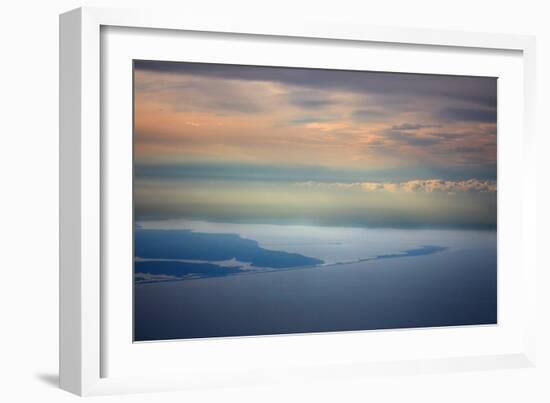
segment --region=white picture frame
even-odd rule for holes
[[[273,382],[365,376],[372,374],[402,374],[532,366],[535,362],[535,290],[537,268],[535,258],[536,215],[534,194],[536,175],[534,158],[535,40],[529,36],[373,27],[311,22],[297,25],[279,21],[213,21],[152,11],[82,8],[61,15],[60,20],[60,384],[63,389],[81,395],[124,393]],[[499,210],[499,242],[521,243],[512,255],[520,279],[513,296],[523,302],[514,314],[522,317],[508,333],[492,327],[479,332],[470,329],[398,331],[372,333],[352,332],[328,336],[310,335],[195,341],[187,345],[186,355],[194,351],[193,360],[198,361],[203,351],[210,350],[227,360],[235,359],[228,351],[236,349],[246,356],[260,355],[267,349],[272,350],[258,372],[252,359],[222,366],[207,355],[201,371],[189,372],[190,362],[169,364],[170,370],[154,376],[147,371],[131,371],[123,365],[148,367],[167,362],[167,355],[182,349],[183,344],[165,343],[154,350],[156,361],[151,358],[152,353],[136,351],[113,342],[112,333],[118,331],[107,318],[113,315],[106,285],[105,220],[109,219],[104,210],[109,203],[109,177],[107,145],[111,154],[119,151],[101,134],[109,131],[103,97],[109,92],[109,81],[102,80],[105,66],[105,39],[101,33],[110,27],[121,29],[153,29],[159,32],[192,32],[196,36],[216,32],[220,36],[241,35],[257,39],[309,41],[322,40],[336,48],[345,43],[412,46],[441,50],[463,50],[480,55],[492,52],[515,52],[513,65],[521,67],[520,71],[511,67],[510,74],[521,74],[519,92],[522,126],[504,150],[499,147],[499,164],[512,164],[519,168],[513,179],[521,182],[520,191],[499,194],[499,203],[518,213],[515,221],[507,221],[505,228],[517,228],[517,234],[500,233],[501,219]],[[318,349],[330,350],[343,341],[358,346],[368,338],[391,339],[397,344],[409,338],[420,346],[427,340],[463,340],[466,346],[462,351],[442,348],[409,357],[396,349],[395,355],[371,360],[360,357],[340,361],[335,353],[318,357]],[[305,353],[295,355],[295,359],[275,361],[275,357],[288,348]],[[492,350],[485,347],[496,338],[515,338]],[[106,361],[118,361],[117,371],[107,368]],[[475,338],[486,338],[485,344],[476,345]],[[130,355],[143,353],[138,360]],[[461,72],[453,67],[449,72]],[[510,128],[518,122],[509,122]]]

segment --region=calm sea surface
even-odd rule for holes
[[[231,224],[185,221],[139,222],[139,230],[189,230],[202,234],[237,234],[241,238],[256,241],[261,248],[297,254],[321,260],[323,264],[312,267],[259,272],[249,271],[232,275],[159,282],[136,283],[134,292],[135,306],[135,341],[298,333],[483,324],[497,323],[497,284],[496,231],[410,230]],[[426,245],[439,246],[441,251],[423,255],[375,259],[379,256],[400,254]],[[209,263],[217,264],[213,258]]]

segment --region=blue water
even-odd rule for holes
[[[135,341],[360,330],[486,324],[497,323],[497,294],[496,233],[485,231],[453,231],[305,228],[239,227],[196,223],[183,225],[141,223],[136,233],[136,268],[134,333]]]

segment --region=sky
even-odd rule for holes
[[[495,229],[496,224],[497,78],[230,65],[176,62],[134,61],[134,138],[135,212],[137,220],[180,218],[227,222],[414,228],[419,227],[471,228]]]

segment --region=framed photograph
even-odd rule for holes
[[[534,183],[536,174],[533,159],[534,39],[527,36],[380,28],[311,23],[298,26],[262,21],[231,24],[149,12],[87,8],[64,13],[60,19],[60,128],[60,381],[62,388],[83,395],[250,384],[354,376],[526,367],[534,365],[535,285],[536,281]]]

